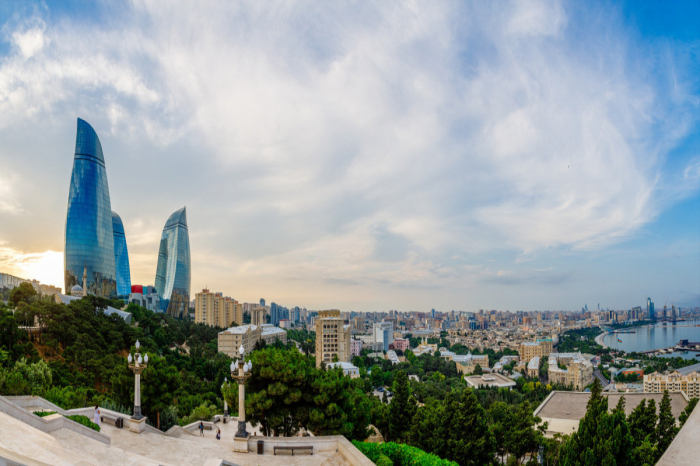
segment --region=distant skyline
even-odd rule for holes
[[[700,6],[699,2],[421,2],[415,3],[207,2],[190,9],[163,2],[54,2],[2,1],[0,13],[0,271],[63,287],[63,244],[77,117],[91,123],[102,143],[112,207],[123,219],[133,284],[154,285],[161,233],[170,213],[187,206],[193,295],[206,286],[244,302],[273,301],[282,305],[350,311],[557,310],[645,307],[649,295],[657,306],[700,306]]]

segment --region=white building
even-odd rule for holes
[[[474,388],[487,387],[495,387],[512,389],[517,385],[515,381],[498,373],[493,373],[491,374],[465,376],[464,378],[468,385]]]
[[[386,358],[391,361],[392,365],[399,364],[400,362],[399,358],[397,354],[394,350],[389,350],[386,354]]]
[[[382,348],[384,351],[388,351],[388,345],[394,342],[393,335],[393,322],[378,322],[373,324],[373,338],[374,342],[382,342]]]
[[[348,362],[334,362],[326,364],[326,367],[330,369],[339,367],[343,370],[344,374],[352,378],[356,378],[360,377],[359,371],[358,367],[357,367],[352,364]]]

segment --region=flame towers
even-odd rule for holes
[[[114,241],[114,251],[116,271],[117,293],[120,297],[129,295],[131,291],[131,283],[129,261],[128,252],[124,227],[121,218],[116,212],[112,212],[112,218]]]
[[[161,308],[174,317],[179,318],[188,316],[191,276],[189,237],[186,214],[186,208],[184,207],[171,215],[166,223],[161,237],[155,281],[155,287],[161,298]]]
[[[115,297],[117,293],[114,238],[110,198],[105,163],[99,138],[92,127],[82,119],[78,119],[75,154],[70,186],[65,233],[64,270],[65,288],[66,292],[76,285],[80,285],[83,274],[87,271],[87,276],[85,293],[107,297]]]

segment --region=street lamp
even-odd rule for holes
[[[232,379],[237,381],[239,385],[239,406],[238,429],[234,437],[241,438],[247,438],[249,435],[246,430],[245,407],[244,403],[245,391],[245,381],[251,376],[250,371],[252,368],[252,361],[244,362],[245,349],[242,344],[239,349],[240,357],[238,361],[238,370],[236,373],[236,361],[232,362],[230,367]]]
[[[140,345],[138,341],[135,343],[136,353],[132,356],[131,352],[128,356],[128,367],[134,372],[135,376],[134,412],[130,420],[130,430],[140,433],[145,429],[145,416],[142,415],[141,408],[140,375],[146,369],[148,361],[148,355],[145,353],[143,359],[139,351]]]
[[[227,379],[225,376],[224,382],[221,387],[222,391],[222,395],[224,399],[224,417],[228,417],[229,413],[228,412],[228,407],[225,395],[223,392],[224,386],[228,384]]]

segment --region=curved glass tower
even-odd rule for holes
[[[188,229],[186,215],[186,208],[184,207],[171,215],[166,223],[162,233],[155,279],[155,287],[161,299],[161,309],[178,318],[188,316],[191,276],[190,253]]]
[[[107,297],[116,297],[115,254],[111,207],[105,163],[99,138],[91,126],[82,119],[78,119],[75,155],[70,185],[65,233],[64,264],[65,289],[67,293],[75,284],[82,285],[83,272],[87,273],[85,293]]]
[[[112,212],[112,220],[114,240],[114,251],[116,271],[117,292],[118,296],[128,296],[131,292],[130,269],[127,245],[125,236],[125,232],[121,218],[116,212]]]

